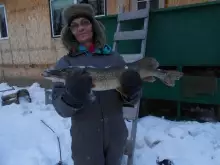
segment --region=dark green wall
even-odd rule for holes
[[[162,66],[175,66],[180,70],[185,66],[220,66],[220,2],[211,2],[203,4],[191,5],[182,7],[162,9],[150,12],[148,36],[147,39],[146,56],[151,56],[156,58]],[[209,104],[220,104],[220,87],[212,95],[206,94],[189,98],[183,95],[183,78],[181,81],[177,81],[176,87],[170,88],[158,81],[154,83],[146,83],[143,89],[145,98],[171,100],[178,101],[178,110],[181,102],[189,102]],[[113,37],[116,30],[117,20],[116,16],[101,17],[99,20],[105,25],[109,45],[112,45]],[[128,42],[120,43],[119,53],[132,52],[130,53],[140,52],[140,42],[132,41],[134,42]],[[137,29],[143,26],[143,20],[139,20],[122,25],[125,30],[133,29]],[[220,79],[217,78],[218,86],[220,85]],[[178,112],[179,116],[180,112]]]
[[[155,57],[159,61],[161,65],[178,66],[205,65],[220,65],[220,2],[211,2],[203,4],[186,6],[177,8],[171,8],[154,11],[150,11],[149,26],[147,42],[147,51],[146,55]],[[112,45],[113,36],[116,29],[117,20],[116,16],[110,16],[99,18],[99,20],[105,25],[109,44]],[[140,47],[140,42],[133,41],[133,42],[120,43],[120,52],[138,52]],[[140,28],[143,24],[143,20],[139,20],[124,25],[127,29],[134,28],[132,29]]]

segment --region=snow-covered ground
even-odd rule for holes
[[[61,118],[55,111],[52,105],[44,105],[44,89],[40,88],[39,84],[35,83],[31,86],[27,88],[32,96],[32,103],[26,103],[24,100],[20,105],[13,104],[6,106],[0,106],[0,165],[55,165],[59,160],[59,153],[57,139],[54,133],[43,124],[41,120],[48,124],[57,134],[60,137],[63,160],[69,165],[73,165],[71,158],[71,149],[70,151],[71,142],[69,129],[71,125],[70,119]],[[185,122],[175,122],[156,117],[148,116],[139,121],[138,126],[134,165],[156,165],[155,161],[158,155],[162,159],[171,159],[175,165],[220,165],[220,124],[211,123]],[[0,90],[9,88],[5,82],[0,85]],[[152,145],[155,141],[160,142],[156,145]]]

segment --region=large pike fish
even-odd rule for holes
[[[91,89],[94,91],[98,91],[114,89],[118,90],[120,87],[119,78],[122,73],[123,72],[128,69],[132,69],[138,71],[143,81],[148,82],[154,82],[157,78],[162,81],[165,85],[172,87],[175,86],[175,81],[180,79],[183,75],[183,73],[178,71],[170,70],[162,70],[158,69],[159,65],[159,63],[155,58],[147,57],[146,57],[144,58],[132,63],[128,63],[124,66],[120,67],[111,67],[101,68],[103,69],[93,67],[71,66],[66,68],[60,69],[49,69],[45,70],[42,74],[43,77],[47,79],[52,80],[52,82],[63,82],[65,85],[65,79],[72,71],[73,73],[75,68],[82,68],[86,69],[86,71],[90,73],[93,80],[93,86],[95,86]]]

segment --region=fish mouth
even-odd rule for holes
[[[50,72],[52,71],[50,70],[46,70],[42,72],[41,75],[42,76],[46,78],[51,77],[56,77],[57,75],[57,73]]]
[[[65,73],[57,70],[48,70],[50,69],[44,71],[41,73],[41,77],[42,76],[45,78],[62,78],[60,79],[65,78]]]
[[[46,70],[42,72],[41,75],[41,76],[46,77],[50,77],[49,71],[47,70]]]
[[[48,77],[48,74],[44,72],[40,74],[42,75],[40,76],[44,77]]]

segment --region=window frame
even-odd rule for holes
[[[94,17],[102,17],[107,15],[107,7],[106,3],[107,5],[106,0],[102,0],[104,1],[103,7],[104,5],[104,14],[102,15],[97,15]]]
[[[146,7],[149,0],[137,0],[136,6],[136,10],[141,10],[139,9],[138,8],[138,3],[145,2],[146,2]]]
[[[151,3],[151,0],[134,0],[136,1],[135,4],[135,8],[134,6],[135,10],[139,10],[138,7],[138,3],[140,2],[144,2],[145,1],[147,3]],[[158,4],[157,9],[164,8],[165,6],[165,0],[158,0]],[[152,5],[151,4],[151,6],[152,6]]]
[[[52,5],[52,1],[54,0],[49,0],[49,6],[50,18],[51,30],[51,34],[52,38],[58,38],[62,35],[61,34],[57,35],[54,34],[53,19]],[[74,5],[76,2],[76,0],[72,0],[73,2]]]
[[[4,9],[5,23],[7,33],[7,37],[0,37],[0,40],[5,40],[9,39],[8,27],[8,23],[7,19],[8,21],[7,16],[6,8],[4,4],[0,4],[0,8],[3,8]]]
[[[52,5],[52,1],[54,0],[49,0],[49,7],[50,17],[50,21],[51,27],[50,25],[51,29],[51,37],[54,38],[60,38],[61,36],[61,34],[57,35],[54,35],[53,19]],[[104,14],[102,15],[97,15],[94,17],[101,17],[106,16],[107,12],[106,6],[107,8],[106,4],[106,0],[102,0],[104,1]],[[73,2],[73,4],[77,4],[77,0],[72,0]]]

